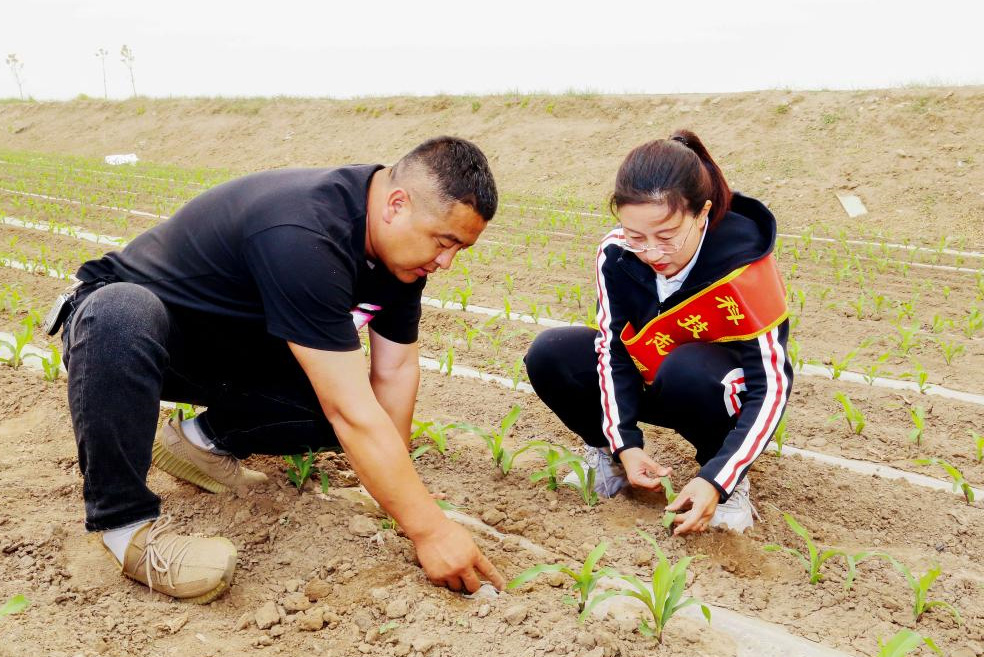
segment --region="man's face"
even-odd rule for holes
[[[448,269],[458,251],[473,245],[484,229],[487,222],[469,206],[459,203],[444,206],[425,190],[415,191],[399,188],[390,191],[384,219],[384,233],[373,240],[379,259],[401,282],[410,283],[439,269]]]

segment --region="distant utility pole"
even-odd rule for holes
[[[15,53],[10,53],[6,59],[6,63],[10,69],[14,77],[16,83],[18,87],[20,99],[24,101],[23,90],[23,82],[21,74],[24,64],[20,61]]]
[[[130,74],[133,96],[136,97],[136,92],[134,75],[133,70],[133,65],[135,58],[133,51],[125,43],[122,47],[120,52],[121,56],[121,60],[127,67]]]
[[[96,52],[95,56],[101,60],[102,74],[103,78],[104,90],[104,99],[108,98],[107,86],[106,71],[106,66],[105,62],[108,52],[105,48],[100,47]]]

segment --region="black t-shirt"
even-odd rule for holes
[[[361,165],[331,169],[285,169],[253,174],[217,186],[190,201],[166,221],[138,236],[122,250],[83,264],[76,277],[85,282],[100,280],[133,282],[149,289],[166,303],[224,318],[265,323],[267,333],[310,348],[339,351],[359,348],[358,330],[366,324],[383,337],[405,345],[417,341],[421,295],[426,279],[409,284],[400,282],[381,264],[367,263],[365,250],[367,190],[372,176],[381,165]]]

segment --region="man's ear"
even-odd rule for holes
[[[391,190],[388,195],[386,206],[383,213],[383,220],[387,223],[391,223],[398,213],[404,209],[409,203],[409,196],[405,189],[398,187]]]

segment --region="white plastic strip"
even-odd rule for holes
[[[205,185],[199,182],[160,177],[133,173],[124,173],[113,171],[107,171],[75,166],[70,163],[66,165],[55,165],[39,162],[30,163],[14,162],[0,160],[0,164],[30,168],[39,168],[41,167],[63,171],[67,168],[70,172],[75,171],[101,175],[131,178],[144,179],[161,182],[171,182],[185,185],[202,187]]]
[[[863,374],[847,371],[843,371],[840,375],[838,380],[884,388],[913,391],[979,405],[984,405],[984,395],[954,390],[934,384],[927,384],[922,391],[916,382],[876,377],[869,382]],[[830,379],[834,379],[832,371],[829,367],[803,363],[797,371],[807,375]]]
[[[785,454],[795,454],[830,465],[844,468],[857,473],[894,480],[901,479],[916,485],[937,490],[952,492],[963,495],[962,491],[958,490],[954,491],[952,482],[943,481],[927,476],[898,469],[893,467],[870,462],[844,458],[795,447],[790,445],[784,445],[781,451]],[[984,489],[974,488],[974,496],[984,500]],[[774,442],[770,442],[766,449],[773,452],[779,451]]]
[[[443,301],[430,297],[422,296],[422,304],[435,308],[466,312],[493,317],[503,316],[510,320],[550,327],[557,327],[581,325],[575,322],[567,322],[550,318],[536,317],[525,314],[510,313],[508,318],[504,309],[490,308],[469,304],[464,308],[459,302]]]
[[[116,246],[124,246],[127,242],[121,237],[103,235],[90,232],[81,227],[55,224],[45,221],[36,221],[24,220],[8,216],[0,216],[0,224],[19,228],[30,229],[51,234],[65,235],[73,238],[98,244],[104,244]]]
[[[523,382],[514,382],[507,378],[482,372],[469,367],[457,365],[452,366],[451,376],[474,379],[489,383],[493,383],[502,387],[520,392],[532,394],[534,391],[530,384]],[[442,364],[436,360],[426,357],[420,357],[419,360],[420,367],[425,370],[445,373],[446,371]]]
[[[170,216],[161,215],[138,210],[129,209],[120,207],[86,203],[78,200],[70,199],[8,189],[4,188],[0,188],[0,192],[59,202],[63,202],[80,206],[85,205],[92,207],[114,211],[122,212],[138,216],[154,218],[165,220]]]
[[[0,266],[6,267],[23,271],[34,274],[42,273],[50,277],[65,280],[75,280],[73,275],[61,273],[53,269],[14,260],[0,256]]]

